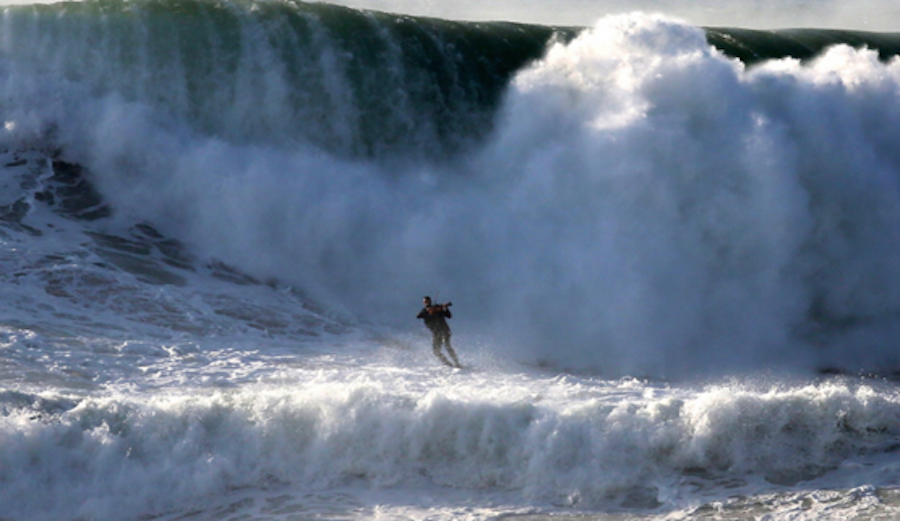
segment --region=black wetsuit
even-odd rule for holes
[[[433,348],[434,354],[446,364],[452,367],[454,366],[443,354],[441,350],[442,345],[445,346],[448,352],[455,362],[456,367],[460,367],[456,354],[450,344],[451,331],[446,321],[447,318],[453,318],[449,309],[435,306],[431,308],[424,307],[416,317],[424,320],[425,324],[433,334]]]

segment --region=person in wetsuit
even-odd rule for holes
[[[418,319],[423,319],[425,324],[432,333],[433,337],[433,352],[443,363],[451,367],[461,368],[457,356],[450,343],[451,331],[446,321],[447,318],[452,318],[452,313],[448,310],[451,303],[443,304],[433,305],[430,297],[426,295],[423,299],[424,306],[417,316]],[[455,364],[452,364],[442,352],[442,346],[445,346],[447,351]]]

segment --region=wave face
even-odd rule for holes
[[[503,24],[467,24],[292,2],[105,1],[5,8],[0,29],[0,65],[5,141],[10,148],[43,147],[88,169],[90,180],[113,210],[113,221],[148,222],[206,256],[224,259],[259,277],[283,280],[344,314],[369,322],[409,328],[422,293],[456,301],[460,337],[513,358],[589,371],[664,376],[761,368],[894,370],[900,363],[893,347],[900,309],[898,155],[891,137],[899,126],[900,64],[882,52],[832,43],[895,45],[896,36],[858,33],[774,33],[699,29],[657,17],[636,15],[607,18],[584,30]],[[752,67],[710,45],[710,40],[745,61]],[[803,49],[783,43],[786,34]]]
[[[299,2],[101,1],[6,9],[3,22],[4,54],[41,72],[90,90],[93,95],[111,95],[141,103],[200,132],[238,143],[260,143],[290,146],[308,143],[340,155],[380,156],[384,154],[447,153],[478,137],[488,127],[501,93],[511,74],[527,60],[540,56],[552,29],[508,24],[472,25],[350,10],[334,6]]]

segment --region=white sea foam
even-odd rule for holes
[[[285,370],[278,385],[243,385],[239,389],[200,393],[183,387],[153,394],[114,393],[69,401],[49,394],[2,416],[3,489],[0,504],[13,505],[12,518],[55,519],[62,513],[107,520],[120,512],[162,513],[226,495],[229,490],[263,487],[298,494],[341,489],[365,496],[364,489],[433,490],[439,487],[471,491],[482,503],[503,502],[594,508],[612,504],[651,510],[661,505],[688,507],[700,498],[719,498],[723,487],[733,493],[758,494],[782,485],[818,479],[839,466],[849,469],[855,461],[873,486],[889,485],[897,480],[897,461],[882,452],[893,443],[900,407],[897,394],[881,387],[836,382],[782,387],[725,384],[696,389],[672,388],[627,380],[619,382],[495,372],[444,374],[430,369],[362,364],[353,369],[326,366],[314,371]],[[859,471],[828,478],[834,486],[859,479]],[[684,480],[695,481],[690,494]],[[18,399],[7,393],[5,403]]]

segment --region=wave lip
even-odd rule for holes
[[[735,28],[718,28],[712,27],[705,30],[709,42],[729,56],[737,58],[746,64],[753,65],[769,60],[786,58],[790,57],[803,60],[808,60],[820,55],[828,48],[840,45],[876,50],[881,60],[886,61],[900,54],[900,33],[893,33],[858,31],[823,29],[788,29],[764,31]]]

